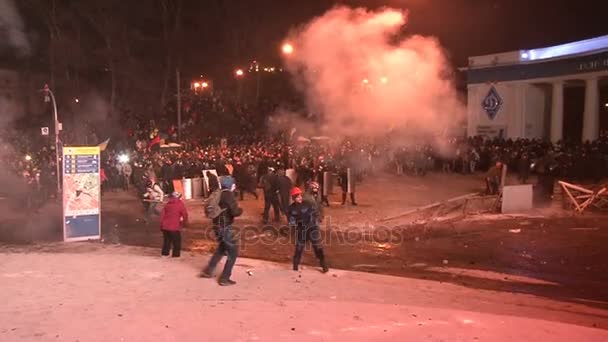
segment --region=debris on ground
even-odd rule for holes
[[[525,251],[521,253],[520,256],[525,257],[523,258],[531,259],[533,258],[530,254]]]
[[[391,221],[408,217],[413,222],[420,224],[425,224],[431,221],[437,222],[450,221],[461,219],[469,215],[473,215],[495,211],[496,196],[485,196],[478,193],[471,193],[453,198],[444,201],[432,203],[427,205],[410,209],[400,214],[380,219],[379,222],[384,222]]]

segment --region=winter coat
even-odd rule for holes
[[[108,180],[106,174],[105,175],[105,170],[102,168],[100,168],[100,179],[101,183],[106,182]]]
[[[232,225],[234,221],[234,218],[240,216],[243,212],[242,208],[239,207],[233,192],[226,190],[222,190],[221,193],[219,203],[220,208],[225,209],[217,218],[213,219],[213,223],[221,228]]]
[[[208,185],[209,191],[210,193],[215,191],[219,189],[220,188],[219,183],[218,177],[214,174],[208,171],[206,175],[208,179]]]
[[[163,202],[164,198],[164,193],[162,189],[158,183],[155,183],[152,187],[148,187],[147,189],[147,193],[145,195],[146,198],[152,201],[161,202]]]
[[[122,170],[123,174],[127,177],[130,177],[132,173],[132,168],[130,164],[129,163],[125,163],[122,168]]]
[[[278,186],[281,197],[289,197],[290,192],[293,186],[291,179],[285,175],[282,175],[278,177]]]
[[[167,204],[164,207],[161,213],[160,219],[161,225],[161,230],[168,231],[180,231],[183,225],[187,225],[188,219],[188,213],[186,208],[184,204],[180,199],[176,198],[171,198]]]
[[[288,221],[291,226],[295,226],[298,230],[313,228],[318,227],[318,213],[315,209],[313,204],[307,201],[303,201],[302,203],[295,202],[290,205],[288,211]]]
[[[306,191],[303,195],[303,199],[304,201],[312,204],[317,213],[320,220],[322,220],[323,216],[324,216],[323,212],[322,197],[320,194],[314,194],[308,191]]]
[[[273,173],[272,173],[264,175],[261,179],[261,187],[263,188],[265,196],[266,195],[275,195],[279,189],[278,182],[278,176]]]

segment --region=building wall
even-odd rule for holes
[[[469,84],[468,89],[468,97],[467,116],[468,120],[467,131],[468,136],[483,135],[491,137],[500,136],[513,139],[522,138],[544,138],[546,134],[546,125],[550,123],[546,121],[547,91],[542,87],[524,82],[503,82],[499,83]],[[495,116],[492,119],[482,104],[493,86],[502,102]]]
[[[525,105],[524,109],[525,119],[525,124],[523,137],[531,139],[536,138],[546,138],[546,126],[551,123],[546,122],[546,112],[551,109],[547,107],[547,98],[548,94],[546,89],[543,87],[531,84],[526,84],[524,93],[525,97]]]

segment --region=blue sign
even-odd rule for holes
[[[100,238],[100,151],[99,146],[93,147],[63,147],[63,191],[64,241],[79,241]]]
[[[482,102],[482,107],[486,112],[491,121],[493,120],[502,106],[503,102],[500,96],[493,85],[486,96]]]

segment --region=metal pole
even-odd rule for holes
[[[260,91],[260,74],[259,70],[256,70],[257,75],[257,79],[256,96],[256,102],[259,103]]]
[[[181,140],[182,136],[181,132],[182,128],[181,119],[181,96],[180,77],[180,73],[179,68],[176,68],[176,72],[177,92],[177,113],[178,133],[178,140],[182,141]]]
[[[49,88],[48,92],[51,98],[53,106],[54,119],[55,141],[56,159],[57,193],[59,196],[62,188],[60,182],[61,177],[60,173],[59,142],[59,135],[58,118],[58,114],[57,107],[55,99],[53,92]]]

